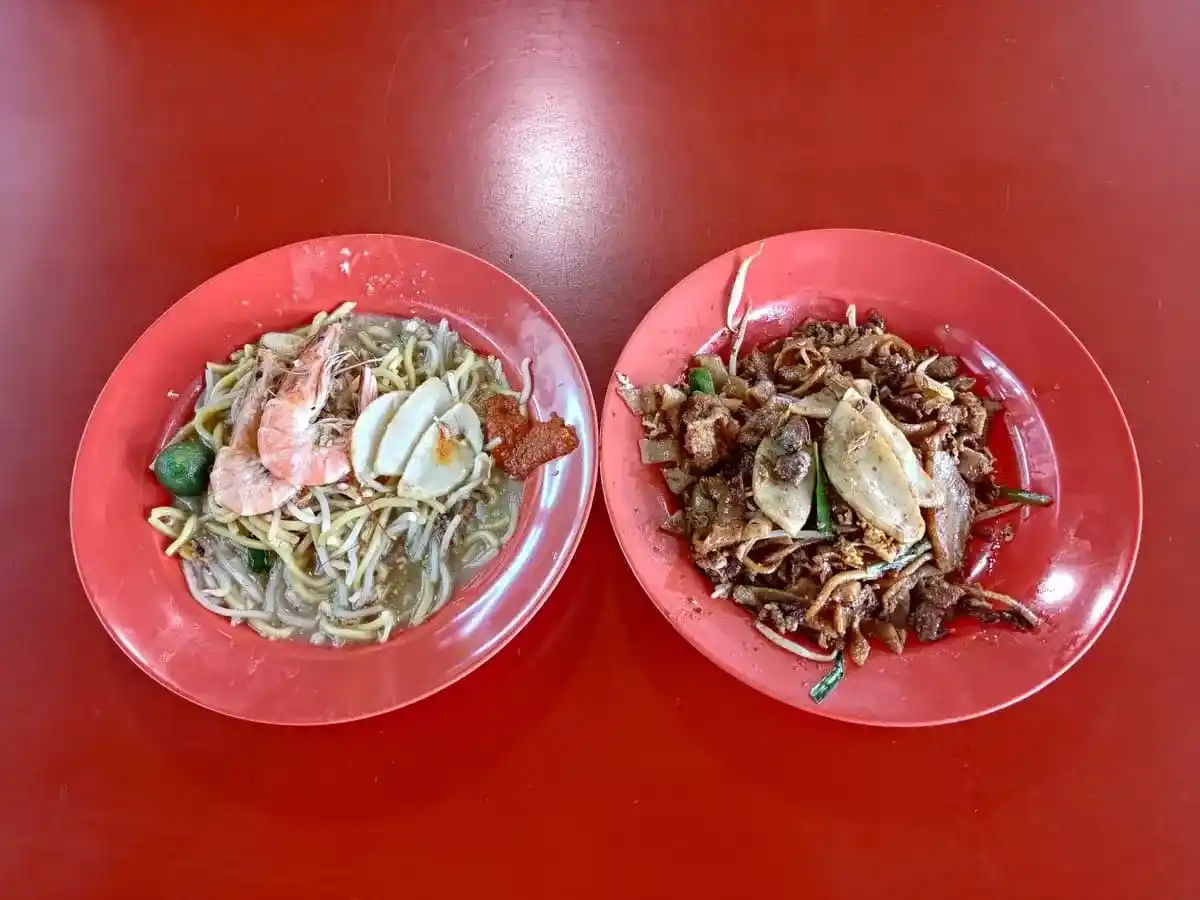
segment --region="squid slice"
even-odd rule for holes
[[[925,523],[918,504],[917,491],[909,477],[906,465],[899,457],[895,443],[878,425],[878,419],[867,414],[872,404],[854,389],[848,389],[826,424],[822,441],[821,456],[829,482],[861,518],[901,544],[910,544],[922,538],[925,532]],[[915,456],[905,440],[905,446],[919,469]]]
[[[816,465],[810,465],[808,471],[798,484],[791,484],[776,478],[773,473],[773,462],[782,452],[771,438],[762,440],[756,452],[752,478],[753,497],[761,512],[792,538],[797,537],[804,527],[811,513],[816,480]],[[811,445],[801,451],[812,457]]]
[[[855,388],[847,392],[853,403],[856,398],[867,404],[861,408],[861,412],[884,439],[888,442],[901,465],[913,489],[919,506],[927,508],[938,507],[943,501],[942,495],[922,466],[906,436],[887,416],[878,404],[864,398]]]

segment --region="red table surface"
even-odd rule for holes
[[[1196,358],[1196,259],[1200,244],[1200,6],[1180,0],[614,2],[91,2],[4,0],[0,5],[0,384],[4,385],[0,535],[0,897],[487,897],[746,896],[1177,898],[1200,896],[1194,638],[1185,616],[1198,599],[1187,513],[1195,503],[1200,434],[1183,360]],[[455,244],[493,261],[532,288],[562,320],[600,392],[627,334],[665,289],[709,257],[762,235],[816,226],[860,226],[905,232],[950,245],[999,267],[1042,297],[1084,340],[1114,383],[1141,449],[1147,510],[1141,565],[1115,622],[1086,659],[1042,695],[987,719],[937,730],[882,731],[819,720],[755,694],[697,655],[652,608],[625,565],[600,502],[572,568],[533,625],[477,673],[423,704],[367,722],[307,731],[255,726],[195,709],[140,674],[97,624],[75,574],[67,533],[68,480],[78,437],[102,382],[141,330],[190,287],[242,258],[307,236],[352,231],[404,232]]]

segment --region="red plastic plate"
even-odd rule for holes
[[[95,611],[118,644],[146,672],[182,697],[223,714],[266,723],[322,724],[368,717],[413,703],[460,679],[499,651],[539,610],[571,560],[589,512],[596,480],[596,414],[586,375],[571,343],[547,309],[526,289],[492,265],[462,251],[429,241],[389,235],[344,235],[303,242],[264,253],[224,271],[179,300],[140,337],[107,382],[88,421],[77,457],[71,492],[71,532],[78,572]],[[534,359],[533,409],[542,417],[554,410],[577,429],[581,445],[576,452],[541,469],[525,483],[519,528],[498,559],[457,590],[449,605],[430,621],[383,644],[334,650],[296,642],[269,642],[245,627],[233,627],[200,608],[189,595],[177,562],[162,557],[162,539],[144,522],[149,508],[167,499],[147,469],[172,426],[187,415],[206,361],[219,359],[264,331],[296,326],[346,300],[357,300],[360,311],[437,320],[443,315],[470,344],[500,358],[515,384],[522,357]]]
[[[1143,506],[1138,465],[1128,425],[1107,381],[1081,343],[1056,316],[1023,288],[984,264],[937,245],[893,234],[848,230],[790,233],[768,239],[748,274],[746,298],[753,304],[746,348],[782,336],[808,316],[842,317],[849,303],[885,314],[890,329],[918,346],[933,345],[960,357],[1006,405],[1004,424],[993,427],[992,446],[1000,458],[1002,480],[1052,494],[1059,502],[1021,522],[982,584],[1030,602],[1048,621],[1033,634],[955,623],[956,633],[932,645],[911,641],[902,657],[875,646],[865,669],[854,668],[822,705],[815,704],[807,693],[828,667],[797,659],[760,638],[746,613],[729,602],[710,599],[711,586],[691,563],[682,542],[657,530],[674,506],[658,471],[639,462],[640,427],[609,384],[602,418],[601,475],[608,509],[622,549],[646,592],[675,628],[705,656],[753,688],[803,710],[846,721],[891,726],[933,725],[976,717],[1020,701],[1055,679],[1081,657],[1111,620],[1131,576],[1139,544]],[[615,369],[639,384],[675,381],[696,350],[729,343],[722,332],[730,286],[739,261],[759,247],[756,242],[709,262],[679,283],[647,314],[626,346]]]

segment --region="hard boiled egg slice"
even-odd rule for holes
[[[447,494],[464,481],[471,471],[476,454],[468,440],[455,434],[454,429],[441,421],[435,421],[422,435],[403,471],[401,488],[433,499]]]
[[[440,421],[453,430],[455,434],[466,439],[476,453],[481,453],[484,445],[482,426],[478,416],[474,409],[466,403],[460,402],[440,417]]]
[[[396,475],[401,473],[418,443],[424,436],[436,417],[448,411],[454,402],[444,382],[436,376],[424,382],[405,400],[386,427],[375,455],[373,467],[376,473],[384,475]]]
[[[380,396],[367,405],[356,421],[351,434],[351,456],[353,471],[360,481],[366,481],[374,478],[375,473],[372,463],[380,446],[381,440],[389,423],[407,398],[407,392],[397,391]]]

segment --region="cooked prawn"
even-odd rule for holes
[[[364,365],[360,377],[360,385],[358,401],[358,411],[360,415],[378,396],[378,387],[376,379],[370,365]]]
[[[270,512],[280,507],[298,493],[299,488],[270,474],[259,458],[256,445],[256,436],[272,383],[282,370],[270,352],[262,348],[259,352],[257,369],[236,410],[229,444],[218,450],[210,477],[210,492],[213,502],[239,515],[248,516]]]
[[[274,397],[266,403],[258,433],[258,451],[262,462],[273,475],[298,486],[313,486],[331,483],[345,476],[351,469],[348,433],[332,433],[316,424],[316,420],[328,400],[333,380],[333,369],[342,331],[340,322],[325,327],[306,342],[299,352],[288,373],[283,376]]]

